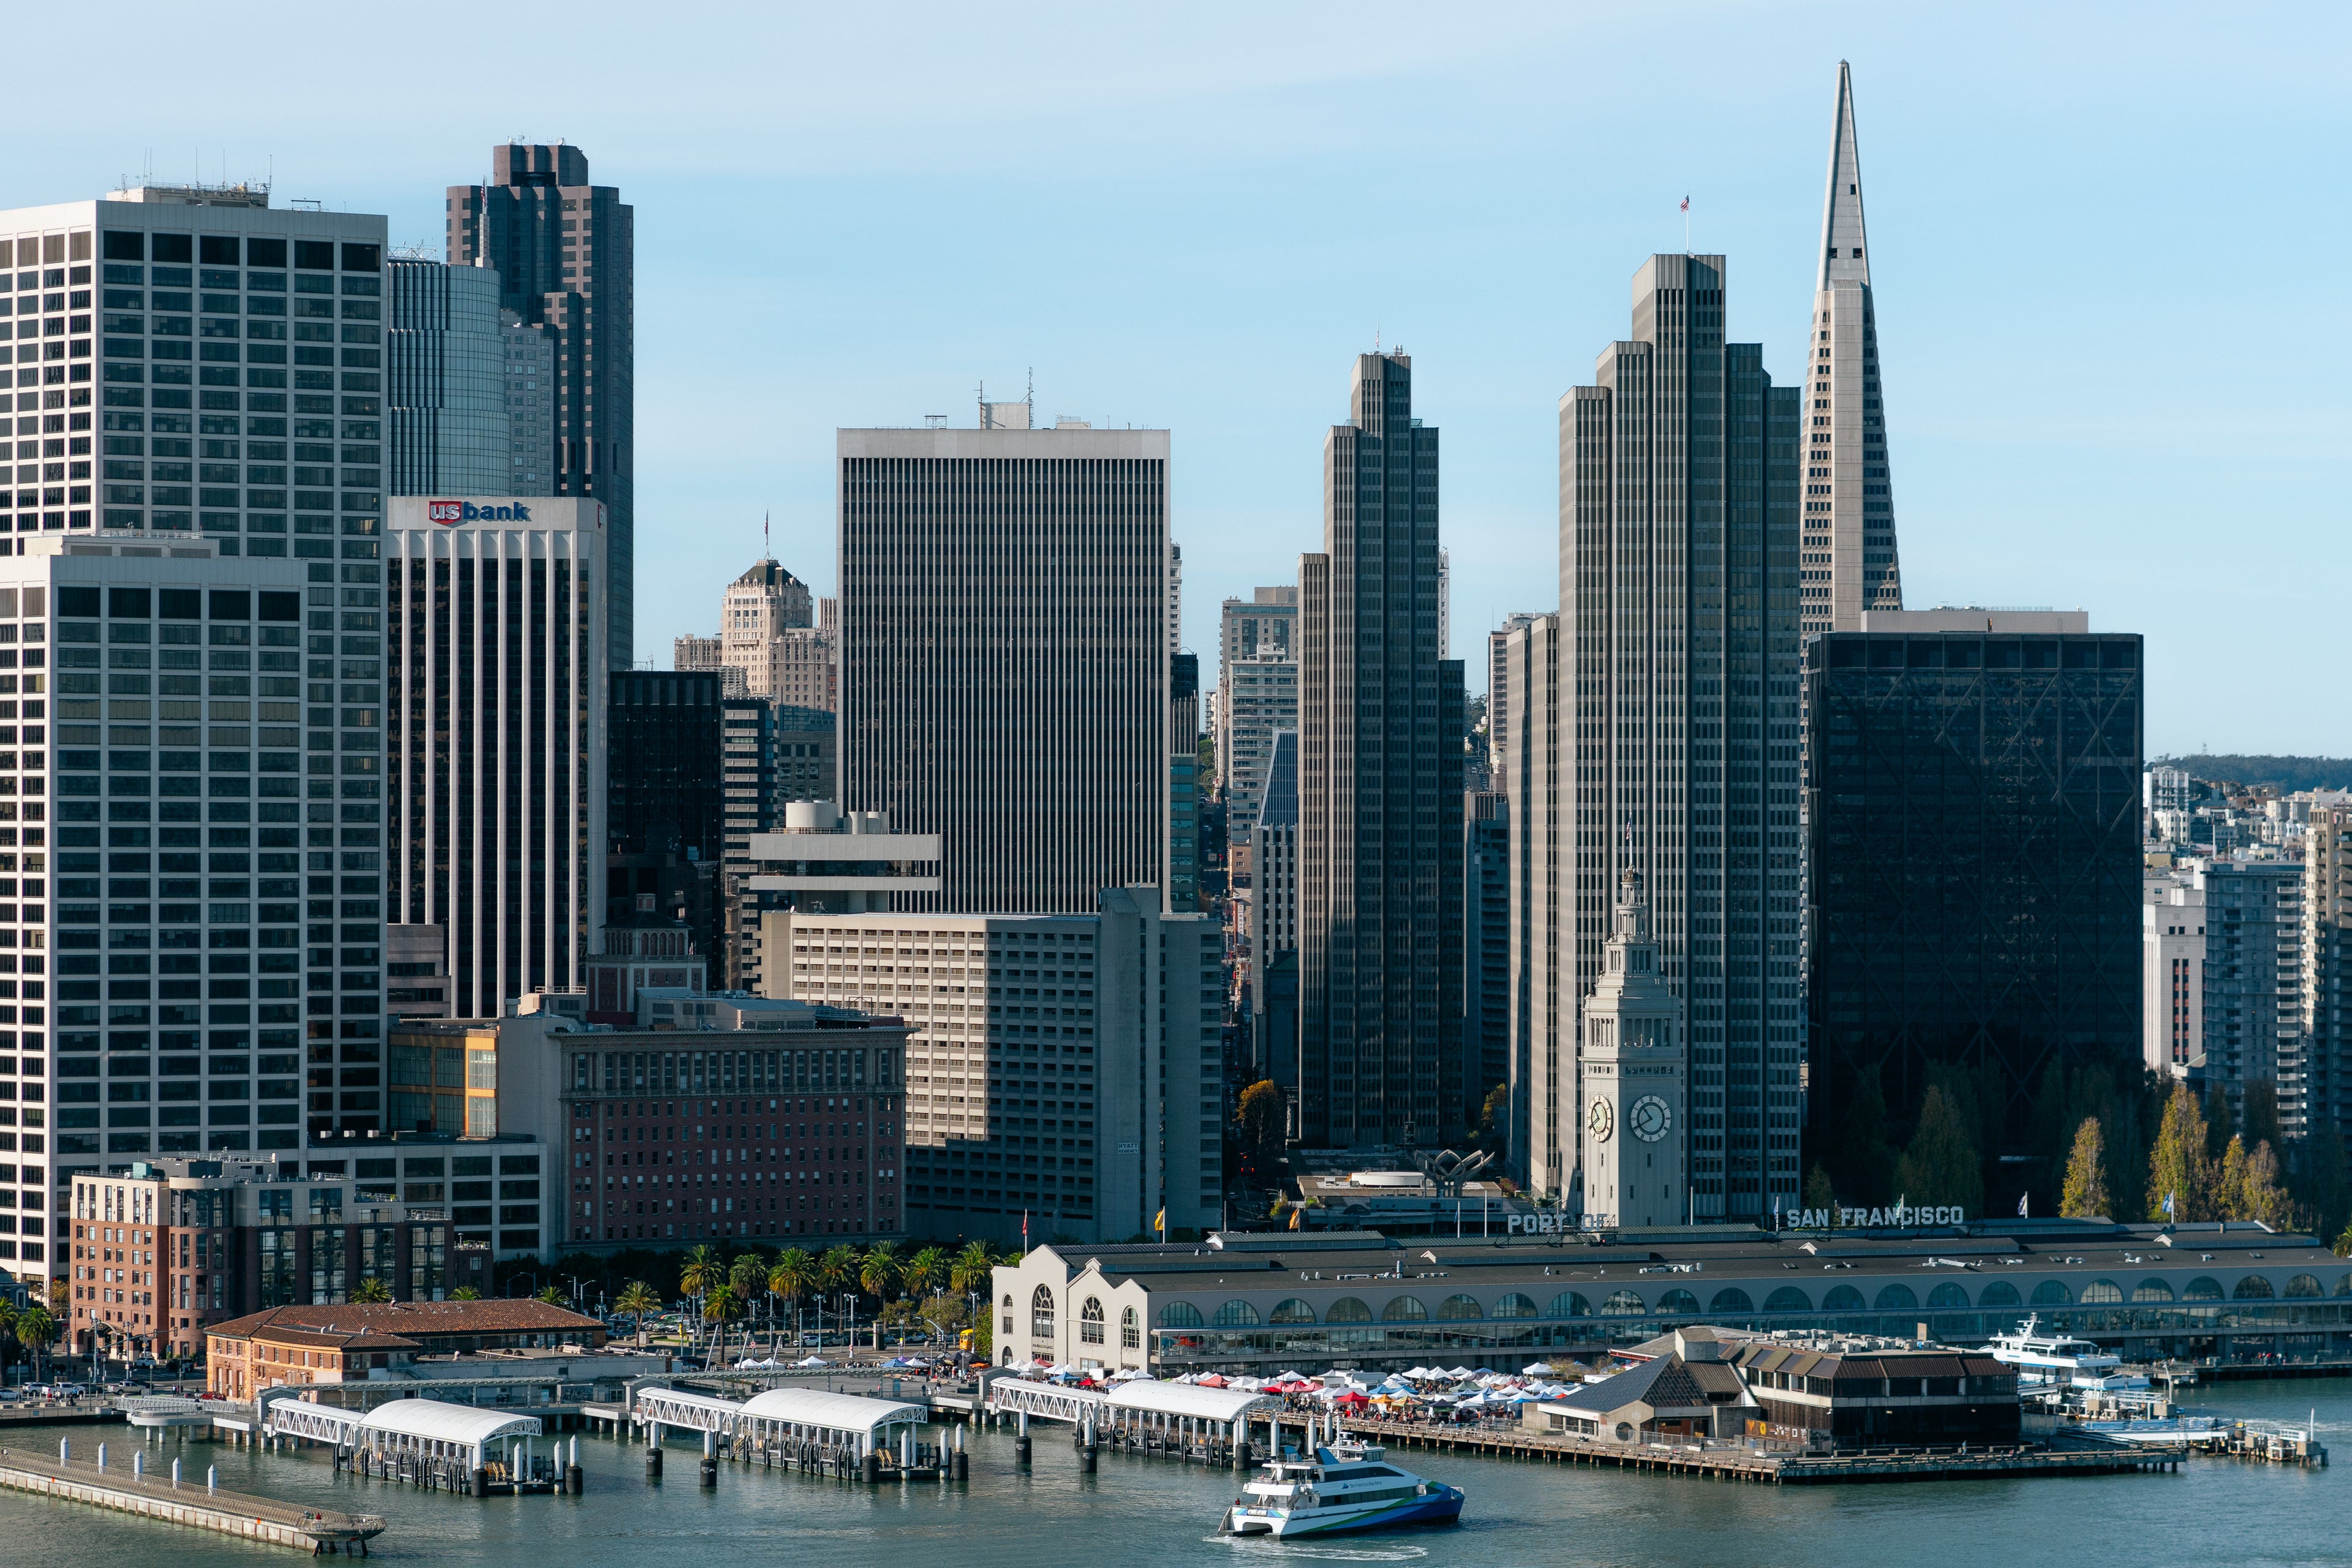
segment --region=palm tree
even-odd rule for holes
[[[857,1280],[866,1292],[876,1297],[878,1304],[874,1324],[874,1348],[878,1352],[882,1347],[882,1312],[901,1275],[902,1266],[894,1243],[885,1240],[873,1243],[859,1263]]]
[[[949,1255],[939,1246],[928,1246],[906,1260],[901,1274],[902,1285],[909,1298],[926,1298],[937,1292],[945,1280],[950,1266]]]
[[[726,1273],[722,1261],[716,1248],[705,1243],[691,1248],[683,1258],[679,1279],[681,1291],[690,1296],[706,1297],[725,1280]]]
[[[643,1319],[649,1313],[659,1311],[663,1306],[662,1299],[643,1280],[634,1280],[627,1285],[615,1301],[615,1310],[631,1315],[638,1347],[642,1349],[645,1343]]]
[[[538,1291],[533,1299],[541,1302],[552,1305],[561,1305],[566,1300],[560,1287],[550,1285]]]
[[[392,1293],[387,1284],[381,1279],[371,1277],[361,1280],[352,1292],[351,1301],[361,1304],[389,1304],[393,1300]]]
[[[470,1286],[463,1286],[450,1292],[450,1299],[454,1300],[471,1301],[482,1300],[481,1293],[477,1288]]]
[[[786,1298],[791,1305],[796,1326],[800,1300],[816,1283],[816,1260],[803,1247],[792,1247],[782,1249],[772,1266],[767,1283],[770,1291]]]
[[[730,1284],[719,1283],[705,1298],[702,1315],[705,1321],[717,1326],[722,1345],[724,1325],[740,1311],[741,1304]]]
[[[768,1263],[764,1251],[755,1247],[736,1257],[730,1268],[728,1283],[748,1312],[765,1290],[768,1275]],[[748,1345],[751,1331],[748,1325],[745,1331]]]
[[[58,1332],[58,1321],[46,1308],[36,1305],[26,1309],[17,1316],[15,1325],[15,1332],[19,1342],[35,1354],[37,1378],[46,1380],[47,1372],[46,1360],[48,1348],[57,1339]]]
[[[996,1260],[989,1244],[983,1240],[976,1240],[970,1243],[955,1256],[950,1267],[949,1280],[951,1289],[963,1294],[985,1293],[990,1287]]]

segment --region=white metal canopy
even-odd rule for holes
[[[1112,1412],[1126,1411],[1225,1423],[1278,1412],[1283,1405],[1279,1398],[1242,1390],[1212,1388],[1161,1381],[1134,1381],[1114,1390],[1107,1396],[1107,1405]]]

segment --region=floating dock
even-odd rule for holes
[[[133,1476],[124,1469],[68,1462],[0,1448],[0,1487],[87,1504],[227,1535],[318,1553],[339,1552],[365,1555],[367,1542],[384,1531],[383,1516],[313,1510],[275,1500],[208,1489],[200,1482],[174,1487],[168,1477]]]

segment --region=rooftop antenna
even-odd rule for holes
[[[770,541],[770,514],[763,510],[763,558],[772,559],[772,552]]]

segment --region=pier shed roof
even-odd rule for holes
[[[539,1435],[542,1429],[539,1417],[420,1398],[390,1401],[366,1413],[360,1425],[363,1430],[403,1435],[478,1449],[491,1440],[501,1436]]]
[[[1107,1396],[1106,1405],[1112,1410],[1128,1410],[1226,1423],[1281,1408],[1279,1398],[1242,1390],[1212,1388],[1170,1382],[1138,1380],[1118,1388]]]
[[[884,1426],[922,1423],[928,1418],[921,1405],[814,1390],[780,1387],[753,1396],[741,1406],[744,1414],[759,1420],[787,1423],[868,1435]]]

